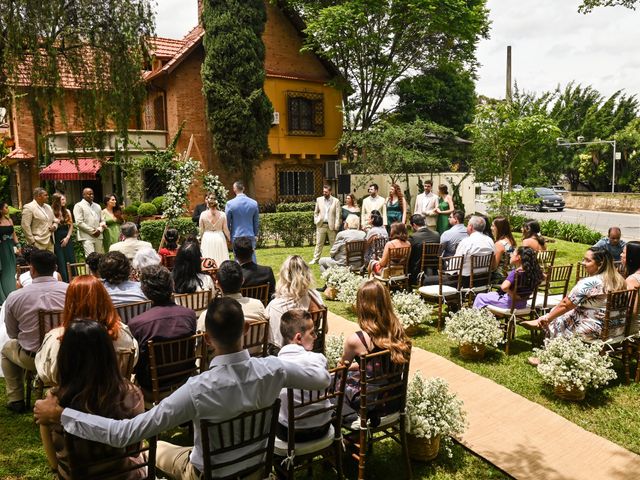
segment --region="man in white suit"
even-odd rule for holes
[[[323,196],[317,198],[314,213],[314,223],[316,226],[316,245],[313,258],[310,264],[314,264],[318,262],[320,258],[326,238],[329,237],[330,248],[332,247],[335,240],[336,235],[340,228],[341,220],[341,215],[340,204],[337,198],[331,196],[331,187],[328,185],[323,185]]]
[[[34,189],[32,202],[24,205],[22,213],[21,224],[27,244],[32,245],[39,249],[44,250],[54,251],[54,247],[52,239],[52,232],[56,230],[57,224],[51,207],[46,202],[48,198],[48,193],[42,188],[39,187]]]
[[[74,206],[73,213],[77,226],[77,237],[79,242],[83,245],[85,257],[93,252],[104,253],[102,235],[106,225],[102,218],[102,212],[100,206],[93,201],[94,197],[94,191],[90,188],[85,188],[82,193],[83,199]]]
[[[432,192],[433,181],[429,180],[425,180],[423,184],[424,186],[424,192],[417,196],[415,205],[414,214],[419,214],[425,216],[425,224],[433,230],[436,228],[437,216],[436,209],[438,205],[438,196]]]
[[[372,211],[377,210],[381,214],[383,221],[383,225],[386,227],[387,223],[386,200],[382,196],[378,195],[378,184],[372,183],[369,187],[368,191],[370,195],[363,199],[361,214],[361,224],[363,229],[368,230],[371,228],[370,217]]]

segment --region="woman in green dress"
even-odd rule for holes
[[[7,296],[16,289],[16,260],[14,248],[18,243],[18,239],[14,229],[14,225],[9,215],[9,206],[5,201],[0,204],[0,299],[0,303],[3,303]]]
[[[51,205],[54,215],[54,221],[57,225],[57,229],[54,232],[54,252],[57,258],[58,272],[62,277],[63,281],[68,282],[67,263],[76,263],[73,241],[73,221],[71,211],[66,208],[66,197],[62,194],[56,193],[52,195]]]
[[[107,228],[103,233],[103,242],[104,252],[108,252],[111,245],[119,241],[120,231],[120,225],[118,219],[114,213],[114,209],[117,205],[117,199],[115,195],[110,194],[105,196],[104,201],[105,207],[102,211],[103,219],[107,226]]]
[[[343,228],[346,221],[346,218],[350,215],[356,215],[359,219],[360,215],[360,209],[358,205],[357,200],[354,194],[350,193],[345,196],[345,204],[341,210],[341,216]]]
[[[444,184],[440,184],[438,190],[439,199],[438,201],[438,205],[435,212],[438,214],[436,228],[440,235],[450,228],[449,219],[449,215],[454,211],[455,207],[451,195],[448,194],[448,187]]]
[[[387,214],[387,228],[388,230],[393,223],[399,223],[406,224],[407,206],[401,187],[397,184],[392,184],[386,206]]]

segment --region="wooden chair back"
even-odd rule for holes
[[[537,259],[540,266],[543,270],[550,266],[554,266],[555,258],[558,250],[552,249],[554,250],[538,251],[537,254]]]
[[[437,243],[423,243],[422,246],[420,266],[420,272],[426,272],[427,269],[431,269],[434,271],[438,268],[439,264],[439,260],[444,250],[444,245]]]
[[[119,369],[125,378],[130,379],[133,374],[135,364],[135,360],[136,348],[127,349],[125,348],[121,348],[116,350],[116,352]]]
[[[66,264],[67,276],[69,284],[75,276],[86,275],[90,273],[87,266],[84,262],[72,263],[67,262]]]
[[[156,449],[157,441],[156,437],[152,437],[143,442],[138,442],[123,448],[117,448],[96,442],[85,440],[65,432],[64,437],[64,442],[68,455],[66,462],[60,461],[57,468],[65,474],[59,474],[60,478],[68,478],[78,480],[91,478],[92,480],[132,478],[134,471],[138,473],[135,478],[156,479]],[[136,458],[136,461],[126,461],[131,457]]]
[[[270,285],[268,284],[264,284],[252,286],[242,287],[240,291],[243,297],[253,298],[261,301],[266,308],[269,302],[269,289]]]
[[[51,330],[60,326],[62,321],[62,310],[39,310],[38,315],[40,346],[44,340],[45,335]]]
[[[314,325],[314,329],[316,333],[316,340],[314,341],[313,352],[325,354],[326,335],[328,328],[328,311],[326,307],[322,307],[318,309],[310,311]]]
[[[397,247],[389,249],[389,264],[387,268],[389,277],[402,276],[408,276],[408,268],[411,251],[411,247]]]
[[[206,420],[200,420],[203,459],[204,465],[203,478],[207,479],[228,480],[248,477],[254,475],[258,478],[266,478],[270,476],[272,469],[276,427],[280,408],[280,399],[277,399],[271,406],[244,413],[232,419],[217,423],[213,423]],[[238,468],[237,465],[240,461],[249,463],[250,467]]]
[[[491,267],[494,256],[493,252],[488,254],[480,255],[471,255],[471,267],[469,285],[469,289],[474,292],[487,291],[490,289],[491,277]]]
[[[162,265],[166,267],[170,272],[174,269],[176,257],[178,255],[174,254],[172,255],[166,255],[162,256]]]
[[[191,293],[177,294],[173,294],[173,299],[176,304],[193,310],[196,312],[202,311],[207,309],[213,297],[213,290],[203,290]]]
[[[266,357],[267,353],[269,328],[269,322],[265,320],[248,322],[248,329],[244,335],[243,340],[243,348],[247,349],[252,357]]]
[[[632,317],[637,293],[636,289],[630,290],[621,290],[607,293],[607,301],[601,336],[602,341],[609,341],[616,340],[620,342],[633,333]]]
[[[464,263],[464,255],[459,255],[461,256],[440,257],[438,263],[439,291],[439,296],[443,295],[442,287],[446,284],[445,279],[445,275],[451,276],[455,278],[457,282],[457,285],[450,285],[457,289],[456,290],[460,291],[462,278],[462,270]]]
[[[547,309],[548,301],[549,297],[559,295],[563,298],[567,295],[569,283],[572,273],[573,265],[563,265],[559,266],[550,266],[546,268],[545,278],[541,285],[542,289],[538,292],[543,296],[543,302],[541,307],[542,311]]]
[[[30,265],[17,265],[16,268],[16,272],[17,278],[19,278],[21,274],[22,274],[30,270]]]
[[[381,259],[384,251],[384,248],[388,240],[386,237],[381,236],[377,236],[371,239],[371,247],[373,251],[372,254],[372,258],[377,260]]]
[[[345,246],[346,252],[346,257],[347,267],[353,272],[359,272],[364,264],[364,260],[366,244],[366,240],[354,240],[346,242]]]
[[[578,262],[576,265],[576,275],[575,279],[576,283],[580,281],[580,280],[589,276],[582,262]]]
[[[191,336],[179,339],[163,341],[148,340],[147,344],[152,392],[152,399],[155,404],[163,398],[184,384],[189,377],[201,372],[203,366],[204,334],[200,333]]]
[[[133,318],[138,315],[145,312],[151,308],[151,301],[147,300],[147,301],[136,302],[132,303],[119,305],[115,306],[115,308],[120,317],[122,323],[127,324]]]

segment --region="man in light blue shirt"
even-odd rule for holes
[[[449,257],[454,255],[457,247],[460,242],[469,236],[466,228],[464,224],[464,213],[460,210],[454,210],[449,217],[449,224],[452,226],[442,234],[440,238],[440,244],[444,246],[443,253],[443,257]]]
[[[613,226],[609,228],[607,237],[601,239],[592,247],[597,248],[602,248],[608,251],[612,256],[615,261],[621,261],[621,254],[623,249],[626,244],[625,240],[621,240],[621,228]]]
[[[84,413],[58,405],[56,397],[50,395],[44,400],[37,401],[34,412],[38,424],[60,423],[67,432],[85,439],[122,447],[155,435],[189,421],[194,422],[194,447],[182,447],[158,441],[156,466],[172,478],[199,479],[204,466],[199,424],[201,419],[216,422],[226,421],[246,412],[271,406],[278,397],[282,388],[317,390],[326,388],[330,382],[330,376],[323,361],[311,361],[299,364],[275,357],[253,358],[242,346],[243,336],[246,326],[240,304],[234,299],[223,297],[214,299],[208,307],[206,318],[206,340],[216,353],[208,371],[188,379],[185,384],[150,410],[131,419],[115,420]],[[231,464],[216,471],[218,476],[228,476],[252,466],[257,458],[233,462],[251,450],[262,446],[257,444],[242,450],[213,455],[212,464],[231,462]]]

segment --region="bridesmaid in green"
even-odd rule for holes
[[[54,215],[54,221],[57,225],[57,229],[54,232],[54,252],[57,258],[58,272],[62,277],[63,281],[69,282],[66,264],[76,262],[73,243],[73,221],[71,211],[66,208],[66,197],[62,194],[56,193],[52,195],[51,205]]]
[[[7,296],[16,289],[16,260],[14,248],[18,243],[18,239],[14,229],[14,225],[9,215],[9,206],[5,201],[0,204],[0,299],[0,303],[3,303]]]
[[[406,224],[407,205],[401,187],[397,184],[392,184],[386,206],[387,214],[387,229],[389,229],[392,224],[397,222],[399,223]]]
[[[103,233],[103,241],[104,253],[109,252],[109,247],[113,244],[119,241],[120,231],[120,227],[118,219],[114,213],[114,208],[117,204],[117,199],[115,195],[111,194],[105,196],[104,201],[105,207],[102,211],[103,219],[106,222],[107,228]]]
[[[449,215],[454,211],[455,207],[451,195],[448,194],[448,188],[445,184],[441,184],[438,188],[439,201],[435,212],[438,214],[436,228],[440,235],[450,228],[449,219]]]

